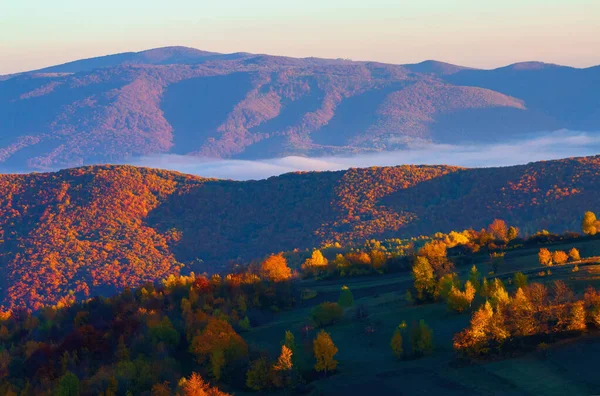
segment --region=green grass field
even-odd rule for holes
[[[276,358],[286,329],[293,332],[300,350],[303,369],[309,369],[314,362],[310,356],[312,341],[319,329],[313,329],[304,337],[303,327],[310,323],[310,312],[315,305],[324,301],[337,301],[341,285],[348,285],[355,296],[355,306],[346,310],[344,320],[326,328],[339,350],[336,358],[339,362],[338,371],[333,375],[310,382],[311,394],[368,394],[377,388],[377,394],[410,395],[427,394],[460,395],[465,394],[550,395],[582,395],[600,393],[600,377],[596,375],[595,358],[600,351],[600,337],[594,334],[578,340],[550,346],[546,351],[529,353],[515,358],[472,364],[467,364],[456,359],[452,346],[453,335],[466,327],[470,319],[470,312],[459,314],[447,311],[445,303],[414,305],[405,299],[406,290],[413,284],[410,273],[397,274],[326,281],[303,281],[300,286],[316,292],[316,297],[304,301],[294,310],[280,313],[273,321],[264,326],[254,328],[243,336],[250,346],[268,350]],[[552,275],[536,276],[540,268],[537,257],[539,247],[508,252],[498,274],[508,278],[518,271],[531,271],[529,281],[549,283],[557,279],[565,280],[578,294],[588,285],[600,287],[600,265],[582,264],[579,272],[571,272],[572,265],[551,267]],[[394,329],[403,321],[410,324],[423,318],[434,332],[435,350],[431,355],[416,360],[398,360],[393,357],[389,345]],[[591,240],[567,245],[547,246],[552,250],[567,250],[573,247],[579,248],[583,257],[600,254],[600,241]],[[354,308],[360,305],[366,307],[370,316],[365,320],[355,319]],[[491,269],[487,262],[475,262],[481,274],[487,274]],[[466,278],[469,268],[457,268],[461,277]],[[365,331],[368,325],[373,332]],[[409,342],[405,338],[405,349]]]

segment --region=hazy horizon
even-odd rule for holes
[[[292,172],[323,171],[335,171],[353,168],[366,168],[374,166],[423,165],[447,165],[471,168],[480,168],[522,165],[532,162],[596,155],[600,153],[600,131],[591,132],[560,130],[555,132],[538,133],[520,138],[512,139],[502,143],[456,145],[452,144],[424,143],[408,145],[406,149],[348,156],[324,156],[314,157],[290,156],[252,160],[226,159],[217,159],[190,155],[162,154],[136,157],[125,161],[82,164],[82,166],[98,165],[130,165],[169,170],[210,178],[240,180],[259,180]],[[0,168],[0,174],[42,172],[30,169]],[[47,170],[56,171],[71,167],[61,167]]]
[[[589,48],[600,48],[600,2],[588,0],[530,0],[526,2],[515,0],[480,2],[472,0],[461,0],[451,3],[435,0],[417,2],[374,0],[367,5],[359,0],[293,1],[282,3],[271,0],[258,0],[252,3],[239,0],[230,0],[208,4],[183,0],[168,5],[164,2],[133,0],[125,4],[112,0],[99,4],[85,4],[71,0],[60,0],[52,2],[14,2],[4,5],[0,20],[0,75],[33,70],[84,58],[170,46],[185,46],[222,53],[246,52],[298,57],[345,58],[360,61],[376,61],[398,64],[416,63],[430,59],[466,66],[489,69],[523,61],[537,61],[579,67],[600,65],[600,53]]]

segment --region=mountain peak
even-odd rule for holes
[[[547,63],[536,61],[528,61],[524,62],[520,62],[509,65],[502,68],[506,69],[517,70],[521,71],[528,70],[538,70],[556,68],[561,68],[567,66],[556,65],[558,64]]]
[[[74,73],[96,69],[131,64],[167,65],[170,64],[194,64],[200,62],[205,59],[221,55],[219,53],[204,51],[188,47],[178,46],[156,48],[137,52],[128,52],[108,55],[84,59],[70,62],[37,70],[34,72],[57,73],[55,72],[68,73]]]
[[[461,66],[439,61],[433,60],[426,60],[419,63],[403,65],[406,68],[413,72],[419,73],[439,75],[447,75],[454,74],[460,71],[471,68]]]

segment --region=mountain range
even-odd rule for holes
[[[364,153],[398,149],[414,143],[498,142],[511,137],[561,129],[600,131],[600,66],[581,69],[536,62],[520,63],[492,70],[480,70],[433,61],[404,65],[352,61],[343,59],[294,58],[244,53],[222,54],[181,47],[168,47],[133,53],[126,53],[76,61],[29,72],[0,77],[0,166],[5,169],[46,170],[92,164],[123,162],[135,157],[166,153],[195,155],[204,157],[250,159],[300,155],[308,156]]]
[[[156,169],[108,165],[74,168],[52,173],[0,174],[0,304],[4,307],[39,307],[45,304],[57,304],[72,295],[80,299],[88,296],[103,295],[182,272],[201,271],[216,272],[228,263],[244,263],[281,251],[303,250],[335,242],[348,246],[372,238],[410,237],[470,228],[481,229],[498,217],[519,228],[523,236],[544,229],[554,232],[579,231],[583,212],[600,208],[600,156],[540,162],[510,167],[469,169],[449,166],[410,166],[357,168],[344,171],[292,173],[259,181],[237,181],[209,179]]]

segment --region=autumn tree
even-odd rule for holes
[[[297,367],[298,361],[298,357],[297,355],[298,351],[294,336],[292,332],[288,330],[286,330],[283,342],[282,341],[282,346],[285,346],[291,351],[292,355],[292,362],[295,368],[296,365]]]
[[[496,219],[488,226],[488,231],[492,236],[495,240],[499,240],[506,241],[507,239],[508,228],[506,223],[504,220]]]
[[[385,264],[387,260],[387,256],[386,255],[383,251],[379,250],[372,250],[369,254],[369,255],[371,259],[371,264],[374,270],[380,270]]]
[[[512,300],[508,311],[510,323],[515,330],[515,334],[518,336],[528,336],[534,334],[536,330],[534,315],[534,307],[525,293],[522,287],[518,287]]]
[[[593,212],[589,211],[588,211],[584,213],[584,215],[582,223],[582,231],[587,235],[595,235],[597,232],[597,220],[596,216]]]
[[[279,357],[274,367],[276,371],[287,371],[292,370],[293,366],[292,358],[293,356],[292,350],[285,345],[282,345],[281,352]]]
[[[433,350],[433,333],[431,329],[427,326],[424,320],[420,320],[418,324],[414,325],[411,330],[411,335],[410,337],[412,352],[415,356],[420,356],[431,353]]]
[[[292,371],[294,367],[293,362],[293,354],[290,348],[284,345],[282,345],[280,356],[278,357],[277,361],[273,367],[274,372],[275,370],[274,381],[275,385],[279,387],[286,387],[292,384]]]
[[[371,261],[371,256],[365,252],[364,251],[361,251],[357,252],[351,252],[347,254],[346,253],[346,258],[349,262],[352,265],[358,267],[371,267],[372,262]]]
[[[454,347],[461,353],[471,356],[475,356],[487,354],[492,346],[501,345],[506,339],[510,335],[506,328],[504,316],[501,310],[497,308],[495,311],[489,301],[482,306],[473,314],[469,328],[466,329],[455,336],[454,341]]]
[[[572,302],[575,295],[573,291],[567,285],[564,281],[560,280],[555,280],[552,285],[552,293],[553,301],[556,305],[560,305]]]
[[[510,300],[510,297],[503,284],[501,280],[497,278],[495,278],[492,284],[490,294],[490,301],[493,307],[497,308],[501,308],[509,304]]]
[[[323,330],[321,330],[313,342],[313,350],[316,361],[316,363],[314,367],[317,372],[324,372],[326,376],[328,372],[336,369],[338,362],[333,358],[338,351],[338,348],[334,344],[329,334]]]
[[[397,327],[395,330],[390,342],[390,346],[393,354],[398,359],[402,358],[404,352],[403,345],[403,340],[402,333],[400,327]]]
[[[189,378],[183,378],[180,382],[180,386],[183,391],[183,396],[231,396],[226,393],[221,391],[215,387],[211,387],[209,383],[204,380],[200,375],[194,372]]]
[[[569,256],[563,251],[558,250],[558,251],[553,252],[552,256],[552,260],[554,264],[559,265],[565,264],[568,260]]]
[[[540,264],[546,266],[551,266],[552,264],[552,254],[549,250],[545,248],[541,248],[538,254],[538,259]]]
[[[151,396],[171,396],[171,391],[168,380],[161,383],[154,384],[151,391]]]
[[[334,260],[333,264],[335,268],[339,271],[343,271],[345,269],[350,266],[350,263],[346,257],[342,254],[337,254]]]
[[[593,287],[588,287],[585,291],[584,297],[585,307],[587,311],[588,319],[589,322],[593,323],[596,327],[600,327],[600,295]]]
[[[451,274],[446,274],[439,278],[435,287],[434,298],[436,299],[441,298],[445,300],[447,299],[450,292],[453,287],[457,288],[461,288],[461,281],[456,273],[449,273]]]
[[[200,364],[204,363],[208,358],[210,361],[211,369],[216,378],[220,375],[222,367],[233,361],[247,356],[248,352],[248,348],[245,342],[235,331],[227,321],[210,317],[206,326],[203,331],[199,332],[192,340],[190,347],[190,351],[195,355]]]
[[[519,232],[520,232],[519,228],[512,226],[508,229],[507,233],[507,237],[508,241],[511,241],[515,239],[519,236]]]
[[[338,305],[339,305],[344,308],[351,307],[354,303],[354,298],[350,288],[344,285],[341,289],[340,295],[338,301]]]
[[[435,282],[434,271],[427,258],[422,256],[417,256],[414,264],[412,268],[412,273],[414,281],[414,286],[417,292],[417,298],[421,301],[432,299],[435,291]]]
[[[311,257],[306,259],[302,266],[302,270],[307,271],[318,271],[327,269],[328,261],[323,255],[319,249],[315,249],[312,253]]]
[[[445,243],[436,239],[425,244],[418,252],[418,257],[426,258],[437,276],[441,276],[448,273],[452,272],[454,266],[448,261],[447,254],[447,247]]]
[[[459,233],[455,231],[452,231],[446,235],[443,236],[443,242],[446,244],[448,248],[451,248],[460,245],[465,245],[469,243],[470,241],[469,237],[463,232],[464,233]]]
[[[291,269],[287,266],[287,261],[283,255],[283,252],[278,254],[269,256],[268,258],[261,263],[260,270],[261,276],[271,281],[276,282],[280,282],[285,281],[291,278],[292,274]]]
[[[465,282],[465,291],[460,291],[457,287],[453,286],[449,292],[447,301],[449,309],[453,310],[460,313],[470,307],[473,300],[476,292],[470,281]]]
[[[570,308],[568,325],[567,330],[576,331],[584,331],[586,328],[586,314],[584,305],[584,301],[577,301],[572,304]]]
[[[580,253],[578,249],[574,248],[571,248],[568,254],[570,260],[573,261],[577,261],[581,260]]]

